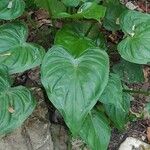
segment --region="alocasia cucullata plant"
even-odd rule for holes
[[[50,100],[59,111],[63,117],[73,136],[80,136],[92,150],[106,150],[108,146],[111,134],[111,123],[118,129],[123,129],[128,120],[128,116],[130,107],[131,96],[127,87],[126,83],[144,82],[144,77],[141,64],[150,64],[150,15],[128,9],[116,0],[109,0],[105,1],[99,0],[42,0],[35,0],[36,5],[48,11],[54,27],[54,22],[60,19],[63,23],[62,28],[57,31],[57,27],[55,30],[54,44],[46,53],[42,47],[36,44],[27,42],[28,32],[27,26],[23,22],[14,21],[0,25],[0,116],[0,134],[5,134],[11,131],[20,125],[32,112],[35,106],[35,100],[29,90],[23,86],[13,87],[11,85],[10,75],[16,73],[23,72],[34,67],[41,65],[41,80],[44,87]],[[0,0],[0,19],[5,20],[12,20],[22,15],[26,4],[21,0]],[[109,56],[110,52],[106,42],[105,35],[101,32],[103,28],[113,32],[118,30],[122,30],[124,34],[123,40],[119,42],[115,51],[116,53],[121,55],[120,63],[114,65]]]

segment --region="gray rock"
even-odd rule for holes
[[[119,150],[150,150],[150,145],[137,139],[132,137],[128,137],[120,146]]]
[[[0,150],[27,150],[27,146],[25,142],[25,140],[22,135],[21,130],[21,128],[20,128],[16,130],[12,133],[4,137],[0,140]]]

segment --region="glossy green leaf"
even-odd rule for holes
[[[8,20],[15,19],[23,14],[25,6],[25,4],[23,0],[0,0],[0,19]]]
[[[28,30],[26,26],[22,23],[10,23],[12,24],[7,24],[0,26],[0,64],[2,64],[6,65],[9,69],[9,73],[15,73],[22,72],[26,70],[30,69],[39,65],[40,65],[45,53],[44,54],[44,49],[38,45],[32,43],[28,43],[26,42],[28,34]]]
[[[150,24],[150,14],[143,13],[136,11],[130,10],[125,11],[120,17],[120,20],[119,20],[121,28],[125,33],[132,35],[134,32],[134,31],[137,27],[138,26],[142,23],[144,23],[149,22]]]
[[[101,5],[99,5],[95,2],[87,2],[83,4],[79,9],[77,13],[78,14],[74,14],[76,15],[72,17],[77,18],[75,17],[79,18],[78,17],[80,18],[83,17],[87,19],[94,19],[98,21],[105,16],[106,9],[107,8]]]
[[[123,93],[123,88],[121,82],[121,81],[118,75],[114,74],[110,74],[109,82],[108,83],[105,89],[100,98],[100,102],[102,102],[104,104],[105,108],[107,114],[114,123],[117,128],[122,129],[124,126],[127,120],[127,115],[129,111],[130,105],[130,96],[125,93]]]
[[[101,5],[99,5],[95,2],[87,2],[82,5],[80,7],[77,12],[78,13],[70,14],[65,12],[59,13],[58,13],[53,17],[56,18],[65,18],[80,19],[84,18],[89,19],[93,19],[99,21],[105,16],[106,9],[107,8]]]
[[[31,114],[35,107],[35,100],[28,89],[22,86],[16,87],[11,87],[10,83],[9,85],[8,71],[5,67],[0,67],[0,109],[0,135],[3,135],[10,132],[20,126],[25,120]]]
[[[106,49],[106,42],[104,37],[100,31],[99,32],[99,28],[97,24],[85,23],[77,22],[79,23],[73,23],[65,25],[63,28],[58,31],[55,37],[55,44],[64,46],[67,49],[71,49],[72,51],[77,53],[78,50],[82,51],[90,47],[96,46],[101,48]],[[89,30],[90,28],[90,32]]]
[[[63,3],[57,0],[45,0],[43,1],[39,0],[35,0],[36,4],[41,7],[49,11],[53,18],[60,18],[58,19],[65,18],[81,19],[83,18],[90,19],[94,19],[98,21],[105,16],[106,8],[104,6],[100,5],[99,5],[95,2],[86,2],[78,9],[77,13],[71,14],[68,13],[66,8]],[[79,0],[75,0],[73,4],[72,1],[66,0],[64,0],[65,4],[72,5],[78,5]]]
[[[80,1],[81,0],[62,0],[63,3],[67,6],[71,6],[75,7],[79,5]]]
[[[113,72],[119,75],[122,80],[123,81],[129,83],[131,83],[144,82],[144,78],[143,67],[144,66],[128,62],[124,60],[121,60],[121,62],[113,66]]]
[[[68,126],[73,134],[77,135],[83,123],[86,116],[96,103],[104,89],[106,85],[108,80],[109,68],[109,61],[108,56],[105,51],[103,51],[97,48],[90,48],[80,53],[72,55],[71,50],[66,50],[60,46],[54,46],[49,50],[44,59],[42,65],[41,74],[42,82],[47,92],[49,98],[54,105],[60,112],[64,118],[65,121]]]
[[[119,20],[120,15],[126,10],[125,6],[123,6],[123,5],[119,3],[109,2],[110,3],[106,4],[107,10],[103,21],[103,25],[106,29],[111,31],[115,31],[120,29]]]
[[[118,50],[121,56],[121,57],[130,62],[136,63],[139,64],[146,64],[150,62],[150,21],[147,21],[149,22],[139,24],[137,27],[133,26],[133,30],[131,34],[130,32],[129,34],[125,39],[120,42],[118,46]]]
[[[107,150],[108,146],[110,140],[111,130],[109,126],[109,123],[105,115],[97,110],[92,110],[92,112],[87,116],[86,120],[85,120],[80,132],[80,136],[91,149],[92,150]]]
[[[150,62],[150,48],[149,50],[150,44],[150,36],[149,38],[150,32],[150,15],[135,11],[130,11],[132,10],[124,12],[120,18],[120,24],[122,29],[125,33],[126,34],[126,38],[122,41],[119,43],[118,48],[119,52],[122,57],[123,58],[128,61],[139,64],[146,64]]]

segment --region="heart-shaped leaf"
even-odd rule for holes
[[[107,150],[108,146],[110,140],[111,130],[109,126],[109,123],[105,115],[97,110],[95,109],[91,111],[91,112],[86,118],[80,132],[80,136],[87,144],[92,150]]]
[[[121,56],[121,57],[130,62],[136,63],[139,64],[146,64],[150,62],[150,21],[149,21],[145,23],[142,23],[137,26],[136,27],[133,32],[128,35],[124,40],[119,43],[118,48],[119,52]]]
[[[10,82],[8,76],[8,70],[4,67],[1,66],[0,69],[0,108],[0,135],[3,135],[10,132],[20,126],[30,114],[31,114],[35,107],[35,100],[28,89],[22,86],[16,87],[11,87]]]
[[[109,61],[108,56],[105,51],[103,51],[97,48],[89,48],[77,55],[72,55],[70,50],[66,50],[60,46],[54,46],[49,50],[44,59],[42,65],[41,74],[42,82],[47,92],[49,98],[54,105],[61,113],[64,118],[66,123],[74,135],[78,134],[86,116],[96,103],[104,89],[106,85],[108,80],[109,68]]]
[[[150,36],[149,38],[150,32],[150,15],[148,14],[141,13],[136,11],[133,11],[129,10],[131,11],[126,11],[121,15],[120,20],[120,25],[122,29],[126,35],[126,38],[122,41],[119,43],[118,48],[119,52],[122,57],[123,58],[128,61],[139,64],[146,64],[150,62],[150,48],[149,50],[150,44]]]
[[[10,23],[12,24],[7,24],[0,26],[0,63],[6,65],[9,69],[9,73],[15,73],[22,72],[26,70],[30,69],[39,65],[40,65],[45,53],[43,48],[40,46],[35,44],[29,43],[26,42],[28,34],[28,31],[26,26],[22,23]]]
[[[23,12],[25,7],[25,4],[23,0],[0,0],[0,19],[9,20],[14,19],[22,15]]]
[[[135,30],[138,25],[139,27],[139,24],[143,23],[150,22],[150,14],[142,13],[137,11],[131,10],[126,10],[128,11],[124,11],[124,13],[122,13],[119,20],[121,28],[124,32],[128,34],[133,34],[134,32],[134,28]]]
[[[114,123],[115,125],[118,129],[122,129],[127,121],[127,115],[129,111],[130,105],[130,101],[131,97],[128,94],[124,93],[123,92],[123,88],[121,82],[121,81],[118,75],[114,74],[110,74],[110,77],[107,85],[105,89],[100,98],[100,102],[102,102],[104,104],[106,112],[110,118]]]

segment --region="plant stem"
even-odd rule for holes
[[[88,35],[93,27],[94,27],[95,23],[96,22],[93,22],[85,34],[85,36],[89,36]]]
[[[72,138],[71,133],[69,133],[68,138],[67,146],[67,150],[72,150],[72,143],[71,142]]]
[[[143,95],[149,96],[150,94],[150,92],[147,91],[135,90],[123,89],[123,92],[130,93],[145,94]]]

